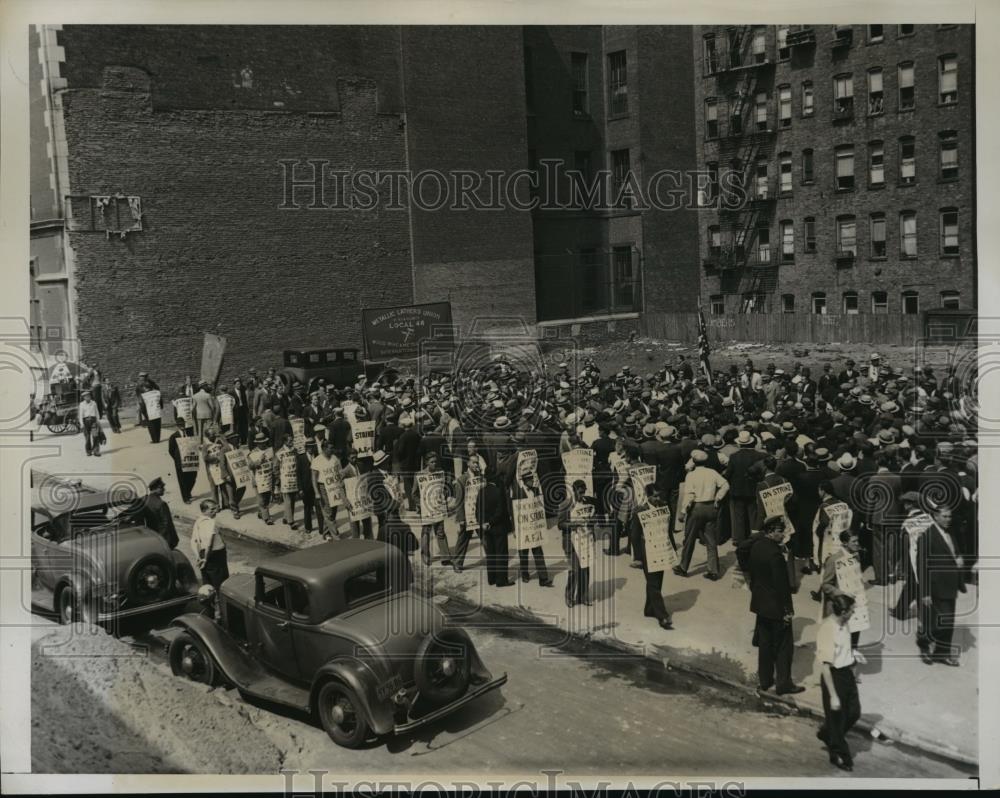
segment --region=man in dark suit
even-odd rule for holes
[[[954,668],[960,664],[952,642],[957,594],[966,591],[962,572],[964,562],[950,533],[952,512],[949,507],[941,506],[931,510],[933,523],[921,536],[917,546],[917,577],[920,612],[920,626],[917,639],[922,661],[928,665],[939,661]]]
[[[753,435],[745,429],[739,432],[735,442],[740,448],[730,456],[729,463],[724,475],[730,484],[729,497],[733,544],[737,545],[749,536],[752,525],[756,502],[756,480],[750,473],[750,468],[767,455],[754,448],[756,442]]]
[[[562,545],[569,565],[565,599],[567,606],[572,608],[576,604],[590,605],[589,593],[589,567],[582,568],[573,545],[572,536],[574,529],[581,528],[587,529],[591,538],[594,538],[594,524],[596,520],[596,503],[594,499],[585,495],[587,483],[578,479],[572,483],[572,495],[567,496],[559,508],[557,515],[557,524],[562,534]],[[581,511],[575,511],[576,507],[581,507]]]
[[[756,616],[755,640],[758,646],[758,673],[760,690],[768,690],[774,684],[779,695],[802,693],[804,688],[792,682],[791,671],[793,652],[792,622],[794,615],[789,567],[782,545],[785,532],[785,524],[783,516],[771,516],[766,519],[762,536],[753,542],[749,555],[749,581],[752,595],[750,609]]]
[[[166,542],[169,548],[175,549],[179,541],[178,535],[175,528],[169,507],[162,497],[165,491],[165,484],[161,477],[156,477],[149,484],[149,490],[143,510],[144,519],[146,526],[156,531]]]
[[[250,409],[250,400],[248,392],[241,378],[235,377],[231,394],[235,400],[233,411],[234,415],[234,425],[240,445],[248,444],[248,440]]]
[[[508,537],[512,529],[506,492],[494,473],[487,473],[485,482],[481,488],[476,500],[476,512],[485,553],[488,583],[497,587],[508,587],[514,584],[509,578],[508,566],[509,558]]]

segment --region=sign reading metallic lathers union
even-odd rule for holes
[[[362,324],[366,358],[372,360],[415,357],[419,355],[421,341],[428,340],[453,343],[451,306],[449,302],[417,305],[366,309],[362,310]]]

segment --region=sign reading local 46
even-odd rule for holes
[[[414,357],[420,355],[420,342],[428,339],[452,342],[452,320],[450,303],[442,302],[418,305],[368,309],[362,310],[362,323],[366,357],[371,360]]]

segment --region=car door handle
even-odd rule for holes
[[[282,621],[277,623],[277,625],[276,625],[278,629],[284,629],[288,627],[289,625],[289,621],[285,620],[287,621]]]

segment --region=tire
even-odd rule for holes
[[[210,653],[199,638],[185,631],[178,634],[170,644],[169,653],[169,659],[172,672],[176,676],[181,676],[195,682],[210,685],[218,684],[218,670]]]
[[[356,748],[363,744],[370,734],[370,728],[361,703],[353,690],[339,681],[332,680],[322,684],[317,697],[317,713],[325,731],[336,744],[345,748]]]
[[[95,625],[96,619],[96,610],[92,602],[77,595],[73,588],[67,585],[58,592],[55,602],[59,623],[63,625],[70,625],[76,623],[81,623],[87,626]]]
[[[56,422],[48,423],[47,422],[46,426],[49,431],[54,434],[61,434],[66,432],[67,426],[64,424]]]
[[[126,581],[130,603],[140,606],[162,600],[170,596],[173,588],[174,570],[169,560],[160,555],[149,555],[138,560],[130,567]]]
[[[417,650],[414,674],[420,696],[434,704],[443,705],[460,698],[466,693],[471,679],[471,641],[464,635],[454,630],[443,630],[426,638],[421,643]]]

